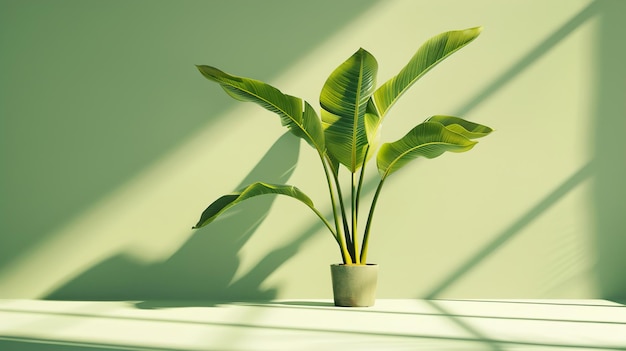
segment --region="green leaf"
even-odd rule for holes
[[[310,145],[316,149],[322,154],[325,150],[324,135],[321,122],[314,110],[309,104],[305,102],[303,107],[303,99],[285,94],[273,86],[257,80],[230,75],[214,67],[203,65],[196,66],[204,77],[219,84],[229,95],[237,100],[256,103],[266,109],[279,115],[281,120],[282,125],[288,127],[293,134],[304,139]]]
[[[487,126],[472,122],[466,120],[458,117],[441,115],[437,115],[429,118],[425,121],[437,122],[442,124],[448,129],[452,131],[462,135],[469,139],[474,139],[483,137],[491,133],[493,129]]]
[[[445,32],[433,37],[427,41],[421,46],[403,69],[395,76],[378,88],[374,94],[374,100],[382,119],[402,94],[427,72],[446,58],[475,39],[481,33],[482,27],[477,27],[464,30]]]
[[[368,145],[368,131],[372,131],[366,127],[365,118],[368,108],[368,104],[376,86],[376,77],[378,66],[375,58],[368,52],[361,48],[332,72],[325,83],[320,95],[321,114],[325,137],[327,152],[336,160],[345,166],[353,173],[361,166],[367,153]]]
[[[278,185],[259,182],[251,184],[239,191],[222,196],[208,206],[203,212],[198,222],[192,229],[200,228],[214,221],[217,217],[230,208],[245,200],[256,196],[269,194],[284,195],[294,198],[302,202],[318,213],[309,197],[302,192],[297,187],[286,185]]]
[[[414,128],[402,138],[392,143],[387,143],[382,145],[377,156],[377,166],[382,178],[385,179],[387,176],[401,168],[410,161],[418,157],[435,158],[447,151],[454,152],[464,152],[470,150],[478,142],[470,140],[459,134],[449,130],[441,124],[436,122],[423,122]]]

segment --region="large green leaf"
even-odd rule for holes
[[[368,112],[368,104],[375,89],[378,66],[375,58],[368,52],[361,48],[332,72],[325,83],[320,95],[321,114],[327,151],[333,158],[345,166],[353,173],[361,166],[368,150],[368,132],[372,130],[366,126],[365,117]],[[376,118],[376,114],[367,118]]]
[[[466,120],[458,117],[441,115],[436,115],[427,119],[426,121],[437,122],[442,124],[448,129],[464,136],[469,139],[474,139],[483,137],[491,133],[493,129],[487,126],[472,122]]]
[[[395,76],[378,88],[374,94],[374,100],[382,119],[388,111],[403,93],[428,71],[449,56],[476,38],[481,33],[482,27],[477,27],[464,30],[444,32],[426,41],[417,51],[404,68]]]
[[[239,191],[222,196],[208,206],[203,212],[198,222],[192,229],[196,229],[204,226],[214,221],[217,217],[230,208],[245,200],[256,196],[269,194],[284,195],[292,197],[302,202],[312,209],[317,213],[320,213],[314,208],[312,200],[297,188],[293,186],[285,185],[280,185],[257,182],[251,184]]]
[[[442,124],[435,122],[423,122],[414,128],[402,138],[395,142],[383,144],[380,149],[377,156],[377,166],[383,180],[392,173],[398,170],[410,161],[418,157],[435,158],[447,151],[454,152],[462,152],[470,150],[477,142],[469,139],[448,129]]]
[[[314,110],[309,104],[305,102],[303,107],[303,99],[285,94],[273,86],[257,80],[230,75],[214,67],[203,65],[196,66],[204,77],[219,84],[230,96],[238,100],[256,103],[268,110],[280,115],[282,125],[288,127],[293,134],[302,138],[321,153],[325,151],[324,142],[324,137],[321,122]]]

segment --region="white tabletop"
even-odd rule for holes
[[[224,303],[190,302],[76,301],[0,300],[0,350],[85,351],[126,350],[416,350],[626,350],[626,306],[605,300],[443,300],[379,299],[375,306],[367,308],[335,308],[329,300],[281,300],[265,302],[236,302]]]

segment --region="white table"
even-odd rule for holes
[[[415,300],[407,299],[387,300],[381,299],[371,308],[337,308],[328,300],[281,300],[266,302],[216,303],[196,302],[68,301],[23,300],[0,300],[0,351],[40,350],[45,351],[169,350],[439,350],[626,350],[626,306],[605,300]]]

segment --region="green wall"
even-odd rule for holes
[[[220,195],[255,180],[293,184],[304,190],[325,213],[330,213],[322,171],[314,151],[281,128],[278,118],[254,105],[235,102],[197,72],[194,64],[211,64],[231,73],[267,81],[289,94],[303,97],[318,109],[318,93],[328,73],[360,47],[369,50],[379,61],[379,83],[396,74],[425,39],[442,31],[483,25],[483,35],[428,74],[393,108],[381,138],[392,141],[432,114],[458,115],[494,127],[497,131],[468,153],[415,162],[386,182],[374,224],[370,260],[381,264],[379,297],[579,298],[626,298],[626,216],[626,143],[620,134],[626,130],[626,50],[620,45],[626,26],[619,15],[626,12],[626,2],[617,0],[519,1],[361,1],[70,1],[0,0],[0,163],[0,298],[112,299],[137,300],[330,298],[329,264],[341,260],[333,240],[308,209],[288,199],[258,198],[231,210],[232,214],[198,231],[189,230],[205,206]],[[374,171],[365,183],[370,195],[376,183]]]

